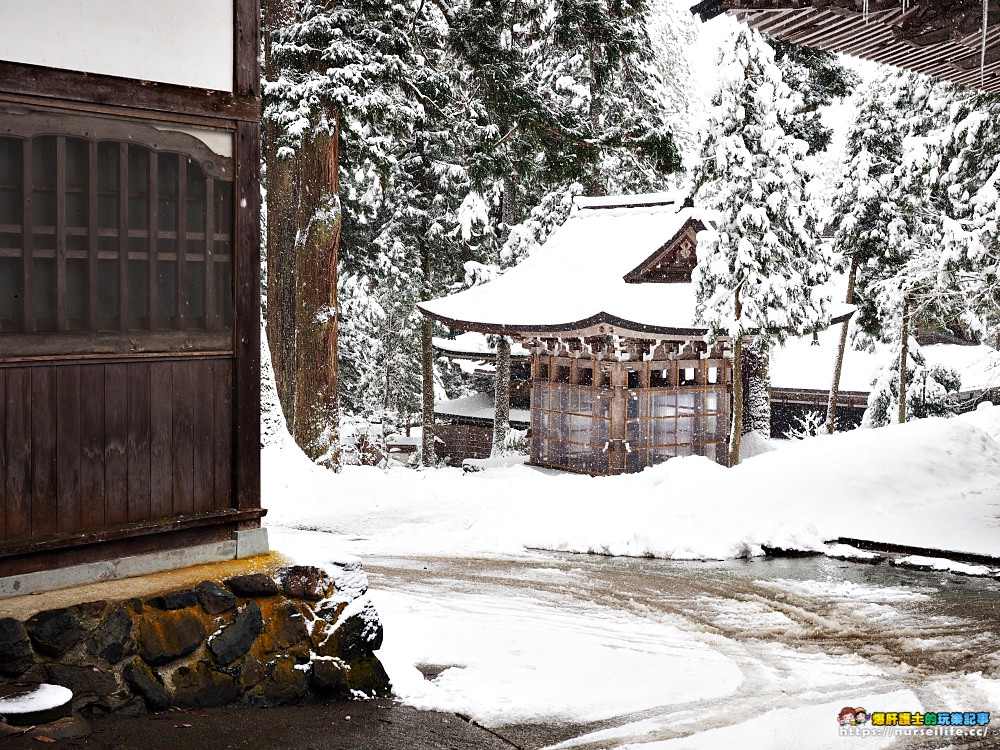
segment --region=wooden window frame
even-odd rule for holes
[[[236,240],[234,209],[235,189],[234,159],[216,153],[196,137],[166,124],[156,127],[143,122],[0,106],[0,137],[21,144],[21,223],[0,226],[0,233],[21,237],[20,246],[0,249],[0,257],[20,260],[20,314],[8,320],[0,339],[0,358],[9,361],[17,359],[175,353],[233,353],[234,284]],[[33,157],[40,146],[51,147],[54,138],[55,168],[51,185],[45,185],[55,200],[54,221],[40,226],[34,220],[37,186]],[[37,260],[54,260],[55,292],[54,324],[38,330],[34,272]],[[67,305],[67,262],[83,260],[86,266],[83,325],[71,325]],[[99,280],[102,262],[118,261],[116,313],[110,323],[99,315]],[[159,167],[172,161],[176,168],[173,190],[173,230],[163,230],[160,222]],[[67,188],[67,143],[83,144],[87,152],[86,188]],[[203,276],[198,321],[187,316],[188,265],[200,262]],[[144,315],[130,309],[130,263],[144,265]],[[187,191],[191,169],[197,170],[196,182],[203,181],[199,232],[188,227],[191,204]],[[84,225],[67,226],[66,208],[68,192],[80,192],[86,204]],[[117,148],[117,172],[114,189],[100,185],[101,157]],[[117,200],[115,227],[100,226],[99,205],[102,197]],[[158,289],[173,286],[172,321],[163,321]],[[130,160],[145,161],[144,191],[130,183]],[[159,262],[174,264],[170,281],[158,275]],[[136,200],[142,200],[143,226],[133,227]],[[36,238],[54,235],[53,248],[37,249]],[[68,240],[79,236],[86,249],[68,249]],[[201,252],[190,252],[188,243],[201,243]],[[160,249],[161,240],[172,245],[172,249]],[[110,238],[115,239],[115,250],[108,249]]]

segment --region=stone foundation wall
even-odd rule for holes
[[[337,571],[301,566],[280,569],[273,577],[259,573],[215,581],[204,581],[191,588],[123,602],[97,601],[41,612],[25,621],[0,617],[0,685],[61,684],[74,692],[73,709],[85,713],[158,711],[170,707],[199,708],[232,704],[277,705],[301,702],[320,697],[376,697],[390,694],[389,680],[374,653],[381,645],[383,628],[371,603],[365,595],[366,578],[358,563],[347,563]]]

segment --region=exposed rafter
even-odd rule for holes
[[[705,0],[691,9],[706,19],[726,12],[750,26],[779,39],[832,52],[839,52],[910,70],[1000,95],[1000,0],[986,0],[985,55],[983,25],[984,11],[983,0],[907,0],[905,10],[903,0],[868,0],[866,13],[862,0]]]

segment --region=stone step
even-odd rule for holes
[[[62,686],[44,683],[36,685],[12,685],[0,686],[0,717],[12,726],[30,726],[49,722],[71,715],[73,692]]]

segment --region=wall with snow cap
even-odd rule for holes
[[[3,21],[0,25],[0,58],[6,61],[225,91],[233,91],[234,47],[234,0],[15,0],[14,0],[3,0]]]

